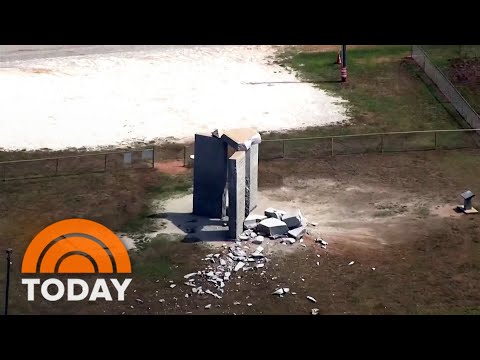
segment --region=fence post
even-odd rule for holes
[[[106,172],[107,166],[107,154],[105,154],[104,163],[104,172]]]
[[[184,145],[183,150],[183,166],[186,167],[187,163],[187,147],[188,146]]]
[[[156,146],[153,146],[152,151],[152,169],[155,168],[155,152]]]
[[[56,158],[56,163],[55,172],[55,176],[57,176],[58,172],[59,158]]]
[[[285,158],[285,140],[282,140],[282,158]]]
[[[334,154],[334,139],[335,138],[331,137],[331,155],[333,158]]]

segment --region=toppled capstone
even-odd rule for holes
[[[288,231],[288,235],[297,240],[301,239],[304,235],[305,235],[306,231],[305,227],[299,227]]]
[[[227,130],[221,135],[221,139],[234,149],[237,151],[246,151],[250,149],[253,145],[261,143],[261,137],[256,129],[248,128],[242,128],[238,129],[233,129]]]
[[[287,233],[289,230],[285,222],[275,218],[268,218],[264,220],[263,220],[258,224],[257,228],[257,232],[264,234],[268,236],[282,235]]]
[[[282,216],[286,213],[285,211],[277,210],[273,208],[267,208],[264,212],[265,216],[269,218],[275,218],[281,220],[282,220]]]
[[[299,210],[297,213],[287,213],[282,216],[281,220],[286,223],[287,227],[290,229],[299,228],[302,224],[303,217]]]

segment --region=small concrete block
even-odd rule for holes
[[[288,228],[286,224],[282,221],[278,219],[274,218],[267,218],[259,223],[257,227],[257,232],[264,234],[268,236],[282,235],[287,233],[288,232]]]
[[[305,233],[306,231],[305,227],[300,227],[288,231],[288,235],[297,240],[301,239]]]

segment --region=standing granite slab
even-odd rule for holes
[[[257,203],[258,181],[258,144],[253,144],[250,149],[246,153],[246,202],[245,215],[248,216],[252,210],[256,209]]]
[[[229,224],[229,237],[233,239],[237,239],[243,231],[243,226],[245,218],[245,163],[246,159],[245,152],[237,151],[228,159],[228,198],[229,204],[228,208]]]
[[[220,139],[209,135],[195,134],[194,176],[193,214],[213,218],[221,218],[225,213],[226,204],[225,201],[225,194],[227,178],[227,145]]]

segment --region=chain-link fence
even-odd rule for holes
[[[37,159],[8,161],[0,162],[0,181],[5,181],[23,179],[28,179],[89,173],[131,169],[154,168],[154,149],[143,149],[141,150],[135,150],[119,152],[111,152],[57,157]]]
[[[413,45],[412,48],[412,57],[417,64],[424,70],[426,74],[436,85],[458,112],[472,128],[480,128],[480,117],[476,112],[460,93],[443,72],[434,64],[421,46]]]
[[[399,132],[343,135],[335,136],[281,139],[263,140],[259,147],[259,160],[270,160],[284,158],[319,158],[340,155],[374,153],[400,152],[430,150],[440,150],[470,148],[476,148],[480,147],[479,129],[455,129],[451,130],[442,130]],[[194,143],[184,146],[184,166],[191,166],[194,160],[190,157],[194,154]]]
[[[429,56],[432,61],[437,64],[441,64],[445,61],[448,61],[452,59],[466,59],[480,57],[480,45],[440,45],[421,45],[421,47]]]

